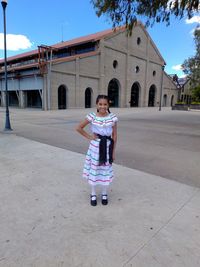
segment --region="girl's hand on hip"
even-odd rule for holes
[[[92,134],[90,140],[96,140],[98,137],[96,134]]]

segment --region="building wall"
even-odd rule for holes
[[[97,52],[90,55],[82,55],[72,58],[60,59],[60,62],[54,62],[48,64],[48,73],[41,78],[36,80],[34,77],[15,80],[9,80],[9,90],[41,90],[43,101],[43,109],[58,109],[58,88],[61,86],[66,89],[66,108],[85,108],[85,90],[89,87],[92,95],[92,107],[95,107],[95,100],[98,94],[107,94],[109,82],[114,78],[119,86],[119,107],[130,107],[131,92],[132,86],[136,83],[139,87],[139,101],[138,106],[148,106],[149,90],[152,85],[155,87],[155,106],[159,106],[161,87],[163,84],[163,95],[167,95],[168,100],[174,95],[175,100],[177,97],[177,92],[176,87],[166,74],[162,74],[162,67],[165,62],[148,34],[141,25],[139,25],[134,28],[131,36],[128,36],[124,30],[115,32],[110,36],[100,40],[97,45],[98,49]],[[19,93],[21,108],[26,106],[24,98],[26,94]],[[113,61],[117,61],[117,67],[113,66]],[[170,106],[170,101],[166,100],[167,106]],[[4,93],[2,93],[2,99],[4,99]]]
[[[192,92],[191,83],[189,79],[182,87],[180,93],[180,99],[181,101],[187,103],[185,104],[190,104],[192,101]]]
[[[154,85],[156,89],[155,100],[155,106],[159,105],[162,80],[162,66],[164,62],[157,49],[150,38],[142,28],[139,26],[134,29],[132,36],[127,36],[125,32],[120,32],[114,33],[112,37],[106,38],[100,41],[99,48],[99,54],[91,56],[77,58],[67,62],[57,63],[52,66],[51,85],[51,109],[58,109],[58,87],[61,85],[65,85],[67,89],[67,108],[74,108],[79,107],[84,108],[85,104],[85,92],[86,88],[91,88],[92,96],[92,106],[95,106],[95,98],[99,93],[108,94],[108,84],[113,79],[117,79],[119,86],[119,107],[130,107],[131,89],[133,84],[136,83],[140,86],[139,106],[148,106],[149,90],[152,85]],[[171,92],[171,89],[176,90],[175,86],[171,80],[163,77],[163,95],[167,94],[169,100],[174,93],[174,97],[177,97],[176,92]],[[112,67],[115,59],[118,63],[116,68]],[[136,73],[136,67],[139,67],[139,71]],[[170,101],[168,101],[166,105],[170,106]],[[140,38],[140,43],[137,43],[138,38]]]
[[[163,79],[163,94],[162,103],[165,107],[164,95],[167,95],[166,106],[170,106],[174,105],[177,101],[178,97],[178,91],[176,86],[172,81],[170,77],[165,73]]]

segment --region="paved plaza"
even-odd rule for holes
[[[142,145],[141,139],[147,145],[155,142],[156,153],[160,147],[161,163],[166,158],[165,174],[156,176],[153,166],[151,172],[141,170],[137,156],[130,166],[131,149],[139,150],[135,142],[125,158],[126,143],[122,138],[130,138],[131,134],[123,131],[119,122],[118,161],[114,165],[115,179],[109,190],[109,206],[102,206],[99,200],[97,207],[90,207],[89,202],[89,188],[87,184],[81,177],[84,160],[84,151],[88,144],[74,132],[74,127],[87,111],[76,110],[43,112],[39,110],[27,110],[27,114],[21,110],[11,109],[11,124],[14,130],[10,133],[3,132],[4,114],[4,109],[0,109],[0,210],[1,214],[0,225],[0,267],[79,267],[126,267],[200,267],[200,192],[198,184],[199,175],[195,178],[195,173],[199,171],[196,163],[199,158],[198,144],[199,144],[200,129],[197,123],[200,117],[200,113],[186,113],[182,116],[180,112],[173,113],[168,108],[160,113],[153,109],[149,113],[144,109],[136,109],[133,114],[127,109],[120,110],[119,117],[123,125],[132,132],[132,126],[125,121],[135,121],[135,132],[139,131],[139,127],[145,131],[144,135],[133,133],[136,140]],[[183,180],[177,181],[182,178],[178,170],[180,162],[170,170],[176,174],[175,180],[171,178],[167,170],[170,166],[170,155],[174,161],[177,153],[181,153],[181,143],[174,144],[167,135],[177,136],[177,132],[184,143],[182,144],[183,160],[188,157],[188,169],[194,167],[193,178],[188,182],[186,175]],[[148,124],[153,123],[156,128],[160,120],[160,138],[165,137],[166,143],[161,146],[158,131],[153,131],[157,136],[157,144],[153,136],[152,126],[148,125],[149,133],[144,126]],[[139,156],[146,162],[145,152],[153,163],[150,152],[146,150]],[[167,153],[166,157],[162,157],[165,145]],[[189,145],[187,138],[193,142]],[[169,129],[163,134],[164,129]],[[78,147],[73,147],[76,142]],[[66,140],[62,137],[66,134]],[[119,157],[125,157],[124,161]],[[176,149],[172,150],[173,144]],[[155,160],[156,155],[152,152]],[[170,127],[172,123],[174,130]]]

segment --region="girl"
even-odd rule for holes
[[[86,156],[83,173],[83,177],[87,179],[88,182],[91,186],[91,193],[90,202],[92,206],[97,206],[96,185],[98,184],[102,186],[102,190],[101,201],[103,205],[108,205],[107,189],[108,185],[112,182],[113,178],[113,174],[112,163],[115,158],[115,150],[117,139],[117,123],[118,119],[115,114],[109,112],[109,101],[107,95],[98,95],[96,100],[97,112],[92,112],[86,116],[86,119],[81,122],[76,129],[79,133],[89,140],[90,142],[89,148]],[[91,130],[92,134],[90,134],[83,129],[89,124],[91,124]]]

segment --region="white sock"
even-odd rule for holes
[[[91,185],[91,194],[92,196],[96,195],[96,189],[95,185]]]
[[[107,191],[108,185],[102,185],[102,195],[107,195]]]

